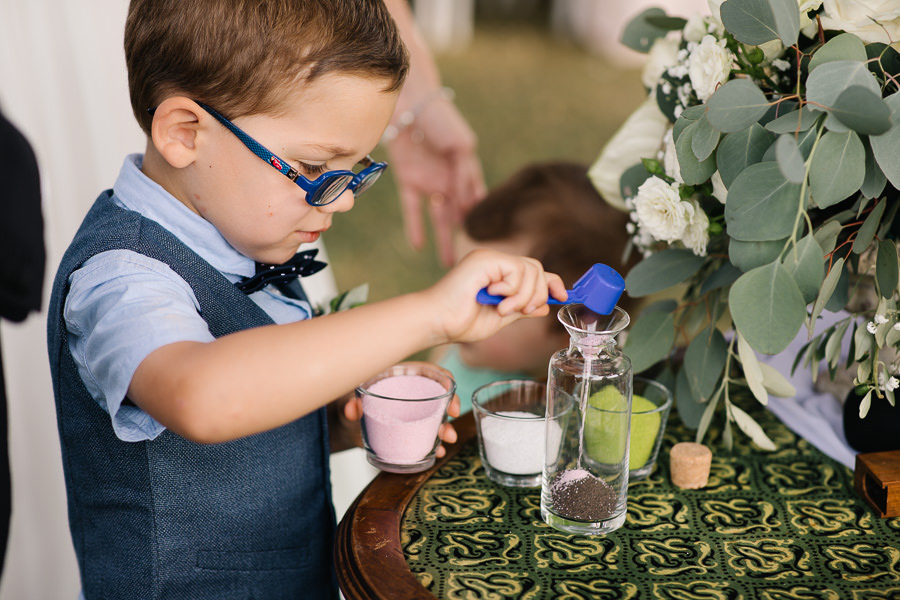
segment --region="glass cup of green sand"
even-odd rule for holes
[[[647,477],[654,468],[673,399],[671,391],[665,386],[653,380],[634,376],[633,385],[629,456],[629,481],[639,480]],[[589,399],[590,406],[600,412],[588,412],[584,433],[586,456],[601,462],[608,462],[625,452],[626,438],[620,431],[610,429],[602,417],[606,411],[614,410],[623,404],[620,393],[613,387],[608,386],[594,393]]]

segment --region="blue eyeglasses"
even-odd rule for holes
[[[388,165],[384,162],[376,162],[368,155],[357,163],[364,168],[358,174],[348,170],[336,170],[325,172],[314,180],[308,179],[282,159],[263,146],[229,120],[207,105],[197,102],[200,106],[232,132],[242,143],[256,155],[295,183],[306,192],[306,202],[313,206],[324,206],[333,202],[348,189],[357,197],[369,189],[379,178]]]

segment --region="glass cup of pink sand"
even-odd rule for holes
[[[439,443],[439,429],[447,418],[447,410],[455,393],[456,383],[447,371],[426,363],[402,363],[389,368],[356,388],[355,392],[363,407],[361,431],[368,462],[381,470],[396,473],[416,473],[430,468],[435,463],[435,453]]]
[[[494,382],[480,387],[473,393],[472,404],[476,424],[480,457],[487,476],[494,483],[509,487],[540,487],[544,461],[544,444],[546,424],[546,384],[528,380],[511,379]]]

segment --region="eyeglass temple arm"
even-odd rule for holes
[[[198,102],[199,105],[228,129],[249,149],[258,157],[295,182],[301,174],[285,161],[264,147],[212,108],[202,103]]]

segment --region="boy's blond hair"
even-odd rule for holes
[[[152,118],[148,111],[170,94],[181,94],[210,105],[231,119],[250,114],[278,114],[292,86],[308,83],[327,73],[340,73],[385,80],[385,92],[399,90],[408,70],[408,56],[392,18],[381,0],[131,0],[125,30],[125,49],[132,109],[142,129],[149,134]]]

